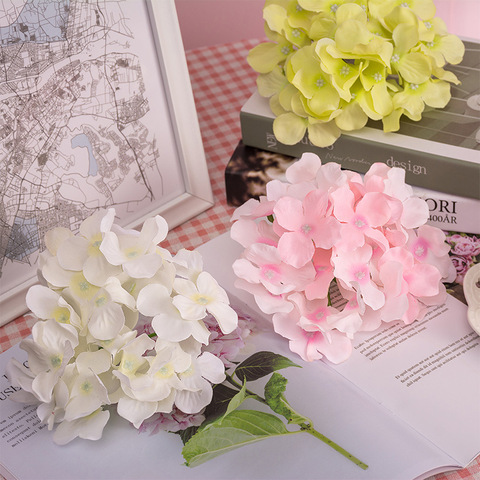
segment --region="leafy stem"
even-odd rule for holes
[[[300,424],[301,431],[304,431],[312,435],[316,438],[322,441],[339,453],[351,461],[364,470],[368,469],[368,465],[363,462],[356,457],[351,454],[346,450],[330,439],[313,428],[312,424]]]
[[[257,352],[236,367],[232,374],[226,374],[226,380],[233,388],[224,384],[217,385],[214,389],[213,399],[205,414],[209,419],[195,431],[190,430],[181,435],[185,443],[182,452],[188,466],[196,466],[212,458],[241,446],[277,436],[283,436],[305,432],[322,441],[363,469],[368,469],[367,465],[315,429],[311,420],[295,411],[290,405],[284,395],[288,380],[276,371],[290,366],[299,367],[286,357],[268,352]],[[267,406],[276,414],[285,418],[288,424],[299,425],[299,430],[289,430],[282,419],[272,414],[254,410],[238,409],[247,398],[251,398]],[[261,378],[271,374],[264,388],[264,398],[247,388],[247,383]]]
[[[260,402],[260,403],[267,404],[266,400],[262,397],[248,389],[245,390],[245,391],[249,398],[252,398]],[[226,375],[226,381],[239,389],[243,388],[242,387],[242,385],[237,382],[231,375],[227,374]]]

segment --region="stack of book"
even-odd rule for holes
[[[413,186],[416,194],[426,199],[430,210],[429,223],[444,230],[474,234],[480,233],[480,43],[465,40],[466,52],[461,64],[449,67],[457,76],[461,82],[459,86],[452,85],[452,99],[444,109],[425,111],[421,122],[414,122],[402,116],[400,131],[393,133],[383,133],[381,122],[370,122],[361,130],[344,134],[330,147],[320,148],[310,143],[307,136],[296,145],[286,145],[277,141],[273,133],[274,116],[269,107],[268,99],[261,97],[256,91],[246,102],[240,112],[242,139],[233,154],[227,166],[225,174],[227,200],[230,205],[236,206],[244,203],[247,199],[265,194],[265,184],[272,179],[282,177],[287,167],[306,151],[316,153],[323,162],[337,162],[344,168],[364,174],[374,162],[382,162],[392,167],[405,168],[407,182]]]

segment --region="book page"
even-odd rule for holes
[[[34,408],[10,401],[11,392],[15,390],[4,375],[6,363],[13,356],[22,362],[26,354],[16,345],[0,356],[0,472],[9,480],[82,480],[89,478],[120,480],[164,478],[170,480],[289,480],[296,478],[323,480],[376,480],[380,479],[401,480],[425,477],[428,472],[440,466],[444,470],[456,467],[455,462],[420,435],[356,388],[323,363],[307,363],[297,360],[284,340],[272,332],[261,332],[250,338],[244,356],[260,350],[272,351],[289,357],[303,367],[286,369],[281,372],[288,380],[286,398],[298,411],[312,419],[318,430],[370,465],[367,471],[363,471],[324,443],[305,433],[292,436],[272,438],[235,450],[192,469],[185,466],[181,454],[182,444],[179,436],[164,431],[154,435],[139,432],[111,410],[111,417],[100,440],[92,441],[77,439],[64,446],[54,445],[50,431],[38,421]],[[245,408],[264,409],[259,403],[252,400]],[[263,381],[251,388],[263,395]]]
[[[354,351],[350,359],[343,364],[330,366],[379,404],[407,423],[418,432],[456,460],[458,465],[465,466],[480,453],[480,339],[468,324],[465,305],[449,295],[446,304],[432,308],[425,318],[410,325],[386,324],[377,331],[357,334]],[[255,303],[248,294],[235,288],[235,277],[226,269],[226,264],[230,264],[241,255],[242,247],[236,244],[227,233],[201,247],[208,253],[222,252],[224,264],[217,258],[209,266],[225,288],[250,304]],[[270,316],[260,313],[265,318]]]
[[[347,362],[332,367],[383,405],[464,465],[474,458],[480,451],[480,339],[467,323],[466,306],[449,295],[445,304],[431,308],[423,320],[406,325],[400,323],[386,324],[379,330],[356,335],[353,354]]]

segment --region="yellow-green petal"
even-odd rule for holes
[[[322,116],[338,108],[340,100],[340,98],[337,92],[331,85],[326,84],[319,89],[319,90],[307,103],[309,108],[315,115],[315,117]]]
[[[428,57],[418,52],[414,52],[403,55],[398,64],[398,71],[404,80],[410,83],[420,84],[426,82],[431,76],[432,71],[431,64]]]
[[[278,116],[288,112],[280,105],[279,98],[279,94],[274,94],[269,100],[269,105],[271,110],[275,116]]]
[[[307,127],[307,119],[298,116],[291,112],[290,112],[277,116],[273,123],[273,132],[278,141],[287,145],[293,145],[301,141],[305,134]]]
[[[266,97],[270,97],[276,93],[280,92],[287,82],[287,80],[282,70],[278,65],[271,72],[264,74],[258,75],[256,82],[258,91],[261,96]]]
[[[424,109],[425,105],[422,99],[421,94],[425,87],[421,85],[416,84],[412,84],[406,83],[404,90],[395,94],[393,98],[393,105],[395,109],[403,108],[407,112],[416,117],[420,116]]]
[[[269,5],[266,5],[263,10],[263,17],[266,23],[271,30],[278,33],[282,33],[285,27],[285,24],[287,20],[287,10],[283,7],[277,4],[273,4]]]
[[[425,84],[424,83],[425,87],[422,93],[422,97],[424,101],[428,106],[436,108],[444,108],[451,98],[450,87],[449,83],[445,82],[441,80],[431,80]]]
[[[333,39],[336,31],[337,25],[334,19],[330,17],[323,14],[318,14],[312,21],[310,28],[308,32],[309,37],[313,40],[319,40],[325,38],[329,38]]]
[[[337,140],[341,133],[341,131],[337,125],[334,121],[326,122],[319,122],[309,118],[308,133],[308,137],[311,142],[316,146],[324,148],[330,146]]]
[[[335,119],[335,123],[341,130],[346,131],[350,131],[357,130],[365,126],[368,120],[368,117],[363,110],[360,105],[355,100],[342,106],[341,112]]]
[[[358,45],[368,45],[374,36],[367,27],[366,25],[357,20],[350,19],[346,21],[339,26],[338,27],[335,34],[335,39],[337,47],[342,51],[347,52],[356,52]]]
[[[292,51],[291,45],[285,44],[278,44],[268,42],[262,43],[252,48],[249,52],[247,57],[247,61],[252,68],[259,73],[267,73],[271,71],[281,62],[285,60]]]
[[[360,5],[353,3],[346,3],[339,6],[336,12],[336,21],[338,25],[348,20],[354,19],[366,25],[368,20],[367,15],[364,9]]]
[[[382,118],[383,130],[386,132],[394,132],[399,130],[400,126],[399,121],[404,111],[403,108],[395,109],[388,115]]]
[[[292,98],[296,95],[298,91],[294,85],[290,84],[286,84],[285,86],[279,94],[279,102],[283,109],[287,111],[291,111],[292,109]]]
[[[372,97],[374,108],[376,112],[383,116],[387,115],[391,113],[393,109],[393,105],[392,98],[389,93],[385,81],[383,84],[375,85],[372,88],[369,93]]]
[[[401,24],[396,27],[393,31],[392,36],[395,46],[395,52],[399,54],[403,54],[409,51],[416,46],[419,41],[418,29],[416,25],[406,24]]]

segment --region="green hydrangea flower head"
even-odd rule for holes
[[[435,15],[436,11],[433,0],[266,0],[263,12],[266,34],[269,41],[259,44],[250,51],[247,60],[254,70],[258,72],[257,89],[262,96],[270,98],[270,107],[275,115],[274,133],[278,141],[287,144],[295,144],[302,140],[306,133],[313,144],[323,147],[331,145],[343,132],[361,129],[369,119],[383,122],[384,131],[395,131],[399,129],[402,114],[415,121],[420,120],[425,107],[442,108],[450,101],[450,84],[459,84],[457,77],[445,67],[449,64],[459,64],[463,58],[464,46],[459,38],[448,33],[445,23]]]

